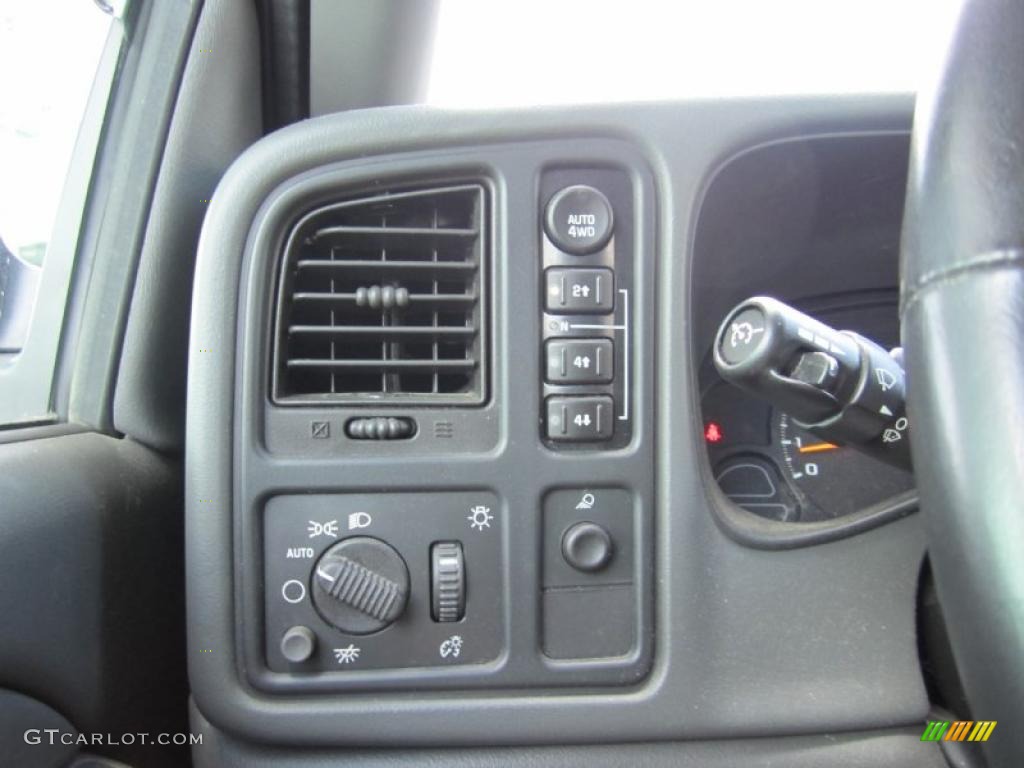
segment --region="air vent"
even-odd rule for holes
[[[480,404],[485,398],[486,366],[485,299],[487,242],[484,187],[471,184],[398,192],[342,202],[315,210],[297,223],[286,242],[278,301],[274,397],[281,404],[337,403]]]

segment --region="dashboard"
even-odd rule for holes
[[[929,707],[914,636],[923,547],[912,478],[807,435],[786,417],[718,381],[708,355],[716,328],[732,305],[750,295],[773,295],[837,325],[897,346],[897,256],[908,153],[910,100],[888,97],[616,106],[489,113],[403,108],[321,117],[280,130],[249,149],[228,172],[211,203],[200,246],[192,324],[187,441],[189,644],[216,652],[190,655],[195,722],[210,735],[296,746],[395,746],[574,743],[869,730],[915,723]]]

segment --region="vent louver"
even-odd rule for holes
[[[485,190],[478,184],[406,191],[347,201],[316,209],[296,224],[285,247],[278,300],[274,397],[281,404],[380,402],[474,404],[484,401],[486,374],[485,294],[488,240],[485,230]]]

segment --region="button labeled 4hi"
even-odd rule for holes
[[[546,347],[546,380],[551,383],[581,384],[588,383],[610,383],[613,377],[613,341],[606,339],[553,339],[548,341]]]

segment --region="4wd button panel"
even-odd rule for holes
[[[631,391],[634,385],[631,303],[635,270],[634,201],[628,175],[616,169],[563,168],[544,172],[538,203],[544,206],[540,265],[542,333],[541,438],[550,449],[562,451],[610,450],[626,446],[632,437]]]

